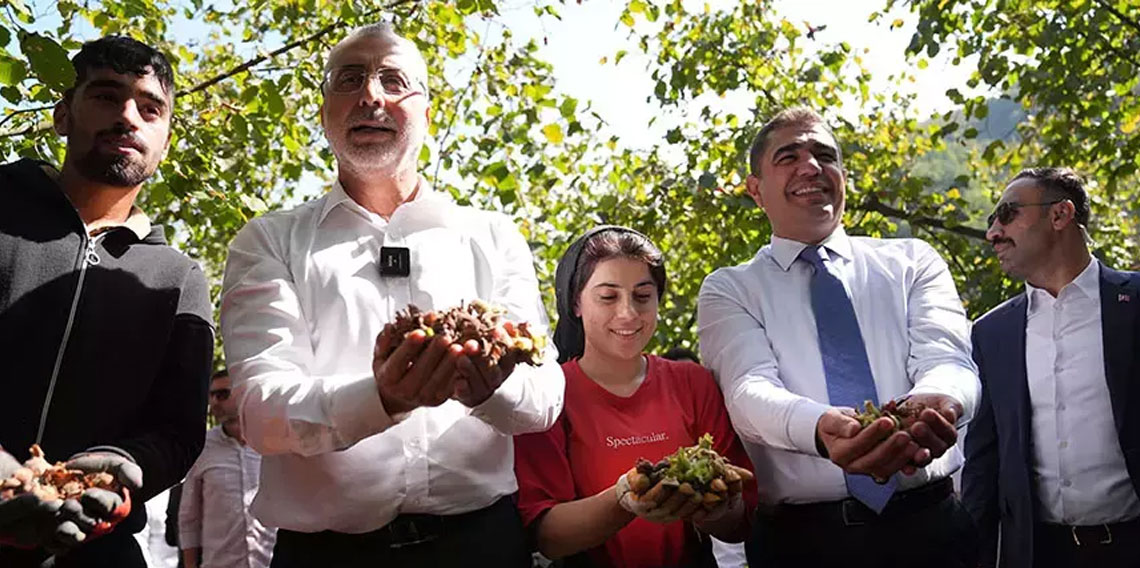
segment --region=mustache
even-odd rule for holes
[[[381,109],[368,109],[366,108],[359,111],[354,111],[348,118],[347,122],[350,129],[363,124],[378,124],[382,127],[396,129],[395,120],[385,111]]]
[[[991,246],[995,246],[1001,244],[1006,244],[1013,245],[1015,244],[1013,240],[1007,237],[999,237],[991,240]]]
[[[126,145],[132,147],[141,152],[146,152],[146,144],[138,134],[120,124],[117,124],[111,128],[98,131],[94,136],[98,139],[115,139],[120,141]]]

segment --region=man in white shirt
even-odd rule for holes
[[[497,366],[470,356],[442,334],[432,339],[413,331],[387,359],[388,345],[377,336],[410,303],[422,309],[443,309],[478,298],[507,309],[509,319],[528,322],[541,334],[548,326],[529,247],[511,220],[500,214],[457,206],[447,195],[435,192],[416,170],[429,118],[426,63],[413,43],[380,24],[357,29],[331,50],[326,64],[321,121],[338,167],[338,179],[326,195],[290,211],[268,214],[249,223],[232,242],[224,282],[221,320],[227,358],[248,443],[263,455],[261,487],[251,509],[263,523],[279,528],[272,566],[530,566],[523,530],[510,496],[516,492],[511,435],[549,429],[561,411],[564,380],[552,348],[538,367],[517,365],[508,356]]]
[[[257,491],[262,457],[245,443],[228,372],[222,369],[212,377],[209,389],[209,411],[219,424],[207,432],[204,449],[184,480],[178,516],[179,541],[185,568],[265,568],[269,565],[275,539],[275,531],[262,525],[250,512],[249,507]]]
[[[863,557],[878,566],[972,566],[977,554],[971,520],[954,495],[950,476],[962,463],[956,432],[972,415],[980,389],[968,342],[968,322],[945,263],[931,247],[920,240],[849,237],[842,228],[846,180],[839,144],[818,113],[801,107],[781,111],[760,130],[751,146],[748,191],[772,224],[773,238],[746,264],[717,270],[705,280],[700,293],[698,319],[702,358],[719,380],[731,418],[754,464],[762,503],[747,548],[750,566],[839,566]],[[881,404],[905,396],[926,406],[915,425],[898,432],[886,417],[861,428],[851,411],[867,399]]]
[[[1137,338],[1140,274],[1109,269],[1089,254],[1086,229],[1090,215],[1089,200],[1082,178],[1069,168],[1034,168],[1021,171],[1004,190],[986,233],[1006,274],[1026,281],[1026,291],[1003,303],[978,320],[973,329],[974,356],[980,370],[984,393],[966,438],[966,466],[963,473],[963,500],[980,525],[983,566],[1032,567],[1098,566],[1108,568],[1140,566],[1140,439]]]

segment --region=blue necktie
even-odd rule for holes
[[[810,297],[815,318],[830,404],[861,409],[865,400],[878,404],[873,376],[854,309],[841,280],[836,274],[823,246],[808,246],[798,255],[813,266],[814,272],[810,284]],[[884,484],[877,484],[868,475],[844,474],[850,495],[878,513],[882,511],[897,487],[897,476],[893,476]]]

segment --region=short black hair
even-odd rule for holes
[[[1024,169],[1015,176],[1011,182],[1021,179],[1032,179],[1054,198],[1066,199],[1072,202],[1075,208],[1074,218],[1079,225],[1087,228],[1090,217],[1090,204],[1084,180],[1080,174],[1068,167],[1038,167]]]
[[[156,49],[126,36],[109,35],[99,39],[84,43],[81,49],[72,59],[72,64],[76,74],[75,84],[65,92],[64,97],[69,99],[76,89],[87,81],[90,69],[111,69],[120,74],[132,73],[139,76],[153,73],[165,92],[174,98],[174,72],[167,58]]]
[[[690,360],[699,364],[700,362],[699,356],[692,350],[688,348],[680,346],[676,346],[661,354],[662,358],[674,361],[685,360]]]
[[[210,380],[211,382],[217,379],[221,378],[225,378],[229,376],[228,368],[223,368],[213,373]]]
[[[751,175],[760,176],[760,159],[766,149],[768,141],[774,131],[789,126],[819,125],[827,132],[836,143],[836,148],[840,165],[842,161],[842,151],[839,145],[838,140],[833,131],[819,113],[805,106],[797,106],[782,110],[765,123],[753,138],[749,151],[749,168]]]

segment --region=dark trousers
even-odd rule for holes
[[[1042,524],[1037,526],[1034,535],[1034,568],[1135,568],[1140,567],[1140,518],[1128,522],[1088,527],[1076,527]]]
[[[0,568],[38,568],[42,567],[63,568],[147,568],[140,548],[132,532],[124,529],[88,541],[65,553],[52,557],[47,553],[40,550],[23,550],[7,548],[0,548]]]
[[[279,529],[270,568],[402,568],[422,568],[460,566],[518,568],[530,568],[531,561],[521,520],[511,498],[504,498],[484,509],[455,516],[402,515],[385,527],[365,534],[350,534],[327,531],[312,534]]]
[[[873,566],[877,568],[966,568],[977,567],[978,547],[977,532],[973,520],[949,487],[939,486],[937,495],[924,488],[915,491],[928,491],[917,505],[897,506],[894,498],[880,516],[855,501],[801,505],[783,505],[759,510],[746,549],[749,566],[776,568]],[[899,502],[906,502],[905,495]]]

